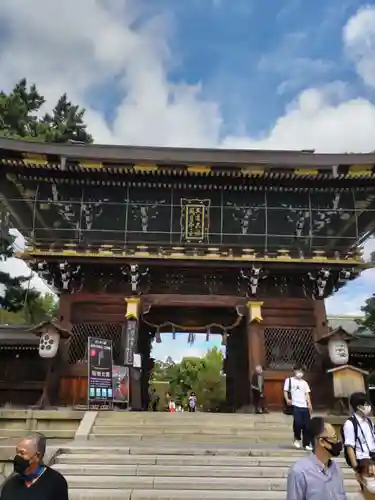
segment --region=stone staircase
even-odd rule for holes
[[[264,416],[229,414],[190,414],[104,412],[99,413],[88,440],[75,442],[65,446],[56,458],[54,467],[65,475],[70,486],[70,500],[122,499],[141,500],[191,500],[222,499],[285,500],[286,479],[289,467],[305,453],[291,449],[290,417],[274,414]],[[346,488],[350,499],[358,493],[358,485],[351,471],[340,461],[344,471]]]

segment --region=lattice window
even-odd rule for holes
[[[303,364],[307,369],[311,369],[315,365],[317,358],[317,352],[314,345],[313,332],[312,328],[289,328],[275,327],[273,328],[265,328],[264,335],[266,351],[266,367],[269,369],[290,370],[296,364]]]
[[[73,326],[69,349],[69,363],[74,364],[87,361],[87,352],[88,338],[93,337],[105,339],[111,339],[113,344],[113,358],[115,364],[120,362],[121,342],[121,336],[123,324],[121,323],[81,323]]]

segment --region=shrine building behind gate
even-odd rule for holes
[[[139,382],[139,405],[145,404],[151,365],[149,358],[152,340],[163,332],[220,333],[227,352],[225,362],[228,408],[237,409],[250,404],[250,376],[256,364],[262,364],[266,371],[266,395],[271,406],[282,406],[282,383],[296,362],[306,365],[316,406],[323,405],[330,396],[330,388],[315,341],[327,333],[328,327],[323,300],[358,275],[363,265],[357,249],[375,229],[375,154],[315,154],[308,152],[151,148],[87,145],[46,144],[0,139],[0,184],[3,220],[8,216],[29,242],[24,257],[41,276],[60,291],[60,320],[65,327],[72,326],[73,335],[67,347],[59,398],[62,404],[85,403],[87,396],[87,337],[94,336],[113,339],[115,364],[123,364],[130,348],[142,354],[142,378]]]

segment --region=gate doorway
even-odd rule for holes
[[[143,407],[147,406],[150,386],[156,383],[157,378],[164,378],[164,384],[157,384],[164,397],[166,392],[171,392],[181,405],[186,405],[187,397],[190,391],[196,392],[204,411],[232,411],[249,403],[249,363],[246,324],[242,311],[235,307],[215,306],[208,307],[172,306],[154,306],[141,316],[139,338],[142,358],[147,360],[148,370],[143,372],[142,389]],[[178,355],[168,359],[168,348],[162,349],[163,343],[167,341],[173,351],[173,343],[185,344]],[[202,355],[208,351],[209,358],[207,364],[215,365],[216,380],[209,368],[205,369]],[[200,381],[194,378],[200,369],[202,377]],[[194,373],[193,380],[188,374],[189,370]],[[166,358],[171,367],[165,367]],[[154,357],[153,351],[160,354]],[[169,377],[173,382],[169,385]],[[170,372],[165,376],[165,371]],[[186,356],[180,353],[186,352]],[[209,350],[212,345],[213,351]]]
[[[221,411],[225,408],[226,398],[226,378],[224,370],[224,363],[226,356],[225,338],[220,334],[210,332],[202,333],[183,332],[179,331],[174,333],[163,333],[155,338],[152,344],[151,355],[153,362],[153,368],[150,378],[150,387],[156,391],[160,401],[157,409],[161,411],[166,410],[169,401],[179,409],[184,411],[188,410],[188,399],[192,392],[196,393],[198,410],[216,412]]]

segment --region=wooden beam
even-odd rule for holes
[[[150,294],[142,296],[142,307],[144,309],[150,306],[167,307],[213,307],[234,308],[238,306],[244,306],[246,303],[246,299],[241,297],[218,295],[187,295],[165,294]]]

